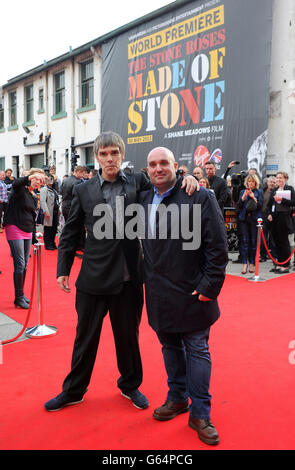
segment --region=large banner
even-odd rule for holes
[[[230,161],[237,160],[241,163],[236,170],[245,170],[254,166],[262,176],[266,162],[269,95],[269,85],[272,19],[272,0],[200,0],[186,3],[182,6],[124,33],[120,34],[103,45],[102,130],[114,130],[122,136],[126,144],[126,160],[137,169],[146,168],[146,157],[151,149],[158,146],[165,146],[172,150],[179,165],[186,165],[190,171],[198,165],[203,167],[207,161],[214,161],[219,169],[218,174],[223,173]]]

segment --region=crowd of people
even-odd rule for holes
[[[290,244],[288,235],[294,232],[292,224],[292,212],[295,205],[295,193],[286,173],[279,172],[262,184],[255,170],[249,170],[240,181],[238,191],[229,174],[236,162],[231,162],[225,174],[218,177],[215,163],[208,161],[203,168],[195,167],[191,176],[186,167],[178,165],[171,150],[161,147],[154,148],[147,157],[147,169],[137,172],[122,171],[121,167],[125,152],[124,142],[117,133],[109,132],[97,136],[94,145],[94,154],[101,170],[88,171],[86,167],[76,166],[71,174],[58,179],[55,166],[46,169],[32,168],[14,180],[11,170],[0,171],[1,232],[4,227],[13,262],[14,302],[17,308],[29,309],[30,300],[25,296],[24,287],[31,244],[35,241],[37,223],[44,226],[44,249],[58,250],[57,265],[57,282],[60,289],[66,293],[71,291],[69,277],[75,256],[81,251],[82,263],[76,283],[77,326],[70,370],[63,381],[61,393],[44,404],[46,411],[57,411],[67,406],[81,403],[89,385],[95,361],[104,317],[109,313],[115,344],[119,376],[117,385],[122,395],[140,409],[149,408],[149,399],[139,390],[143,376],[138,334],[143,304],[143,280],[145,287],[148,321],[160,341],[167,376],[168,392],[164,404],[154,410],[153,417],[160,421],[170,420],[182,413],[189,412],[189,425],[203,442],[213,446],[219,442],[219,435],[210,418],[211,396],[209,392],[211,369],[211,360],[208,343],[210,328],[221,315],[217,299],[223,285],[228,257],[228,250],[223,212],[225,207],[234,207],[238,215],[239,248],[243,274],[254,272],[256,247],[257,219],[262,217],[271,252],[280,266],[277,270],[283,274],[289,271]],[[145,214],[145,232],[154,234],[152,240],[148,237],[129,239],[124,232],[123,237],[97,238],[95,230],[97,215],[95,209],[98,204],[108,204],[114,214],[113,223],[126,226],[129,220],[116,203],[117,196],[123,196],[125,207],[140,204]],[[201,218],[200,245],[188,250],[182,249],[183,238],[160,238],[161,215],[156,215],[158,206],[171,204],[180,207],[187,204],[189,225],[193,226],[193,205],[201,204]],[[56,235],[61,219],[63,224],[57,248]],[[172,231],[172,219],[167,220],[167,230]],[[261,256],[266,258],[268,252],[261,250]]]
[[[230,172],[237,162],[230,162],[224,175],[216,176],[216,165],[210,161],[205,164],[204,168],[198,166],[193,169],[193,174],[201,186],[205,187],[213,192],[222,211],[226,207],[234,208],[237,214],[237,232],[239,252],[238,258],[235,262],[243,264],[241,274],[254,273],[255,269],[255,258],[257,246],[257,219],[262,218],[264,236],[267,246],[267,250],[262,240],[260,250],[260,263],[268,260],[268,251],[277,262],[271,270],[276,273],[290,273],[290,258],[291,249],[289,236],[295,233],[295,195],[294,188],[288,184],[288,173],[278,171],[276,175],[270,176],[261,181],[254,167],[247,172],[241,172],[238,184],[232,184],[232,178]],[[12,208],[18,194],[23,206],[24,202],[23,193],[27,195],[27,189],[34,196],[37,214],[36,223],[42,225],[44,229],[44,249],[49,250],[57,250],[56,239],[58,227],[63,225],[68,219],[75,185],[86,181],[97,175],[98,171],[81,165],[76,166],[70,175],[64,175],[62,180],[56,176],[56,167],[53,165],[48,168],[40,170],[44,177],[41,184],[32,189],[33,185],[28,183],[27,179],[35,169],[28,171],[23,171],[22,176],[16,180],[10,168],[0,171],[0,234],[4,229],[3,224],[6,219],[6,237],[11,249],[14,262],[15,304],[24,308],[28,308],[28,303],[20,300],[22,291],[19,286],[18,276],[19,272],[26,272],[27,256],[29,249],[28,242],[24,242],[24,250],[21,256],[16,252],[14,239],[28,240],[34,235],[12,234],[10,220],[17,220],[19,230],[25,225],[17,219]],[[85,232],[82,229],[76,255],[82,258],[85,241]],[[187,166],[178,166],[178,175],[185,175],[189,174]],[[14,195],[9,206],[10,194]],[[5,217],[9,207],[11,208],[7,217]],[[148,178],[146,169],[142,170]],[[21,209],[21,216],[23,219],[24,215]]]
[[[243,264],[241,274],[255,273],[255,260],[257,245],[257,219],[263,219],[263,232],[267,248],[262,239],[260,247],[260,262],[265,262],[270,257],[275,261],[271,271],[280,274],[290,273],[290,259],[291,251],[290,238],[294,240],[295,234],[295,192],[293,186],[288,184],[289,175],[283,171],[279,171],[275,174],[261,180],[255,168],[240,173],[232,178],[229,172],[238,162],[230,162],[226,171],[221,177],[215,175],[216,170],[214,163],[208,162],[205,166],[205,171],[200,167],[195,167],[193,173],[200,183],[213,190],[222,209],[225,207],[235,209],[237,216],[237,231],[239,254],[238,258],[235,262]],[[206,175],[208,180],[206,183]]]
[[[268,251],[277,262],[271,270],[277,273],[288,273],[290,269],[290,258],[291,249],[289,236],[295,233],[295,195],[294,188],[288,184],[288,173],[279,171],[276,175],[270,176],[261,181],[254,167],[247,172],[241,172],[243,176],[238,185],[232,183],[232,178],[229,173],[237,162],[231,161],[224,175],[220,176],[216,175],[216,165],[210,161],[205,164],[204,168],[198,166],[193,169],[193,174],[198,181],[200,185],[212,191],[215,195],[222,212],[225,207],[235,208],[237,215],[237,232],[239,252],[238,258],[235,262],[243,264],[241,274],[251,273],[255,272],[255,259],[257,244],[257,219],[263,218],[263,232],[267,247],[261,241],[260,254],[260,263],[268,259]],[[57,250],[56,237],[59,225],[63,226],[68,218],[75,185],[86,181],[94,177],[99,171],[80,165],[75,167],[71,175],[64,175],[62,180],[56,176],[56,167],[53,165],[43,171],[45,179],[42,186],[34,188],[31,193],[36,196],[37,224],[41,224],[44,229],[44,249],[49,250]],[[12,190],[15,179],[11,168],[4,170],[0,171],[0,234],[4,229],[3,225],[9,205],[10,194],[14,194],[13,201],[18,190],[18,186]],[[82,230],[76,256],[82,257],[86,234]],[[188,175],[188,168],[183,165],[178,167],[178,175]],[[7,239],[12,247],[11,238],[17,236],[10,233],[10,223],[6,231]],[[24,249],[23,269],[25,273],[27,263],[26,254]],[[20,180],[26,189],[32,189],[32,185],[26,186],[27,180]],[[21,178],[25,178],[29,175],[30,171],[23,171]],[[15,264],[15,272],[17,275],[20,268]],[[17,289],[16,299],[19,299],[19,289]],[[142,169],[144,173],[148,177],[146,169]],[[275,195],[279,190],[279,196]]]
[[[15,179],[10,168],[0,171],[0,233],[5,233],[13,261],[13,278],[15,294],[14,303],[17,308],[29,309],[29,300],[24,293],[24,287],[31,246],[36,240],[36,226],[42,225],[44,236],[44,250],[57,250],[56,237],[61,215],[65,218],[67,217],[66,207],[68,194],[73,188],[72,180],[83,181],[95,175],[98,170],[89,170],[85,167],[77,167],[71,177],[65,175],[62,182],[56,175],[56,167],[53,165],[46,169],[34,168],[23,171],[21,177]],[[60,203],[61,197],[65,205],[62,213]],[[74,176],[77,171],[79,175],[79,179]]]

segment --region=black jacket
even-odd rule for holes
[[[82,264],[76,283],[76,288],[84,292],[95,295],[104,294],[114,294],[119,292],[123,285],[125,260],[126,260],[129,273],[132,281],[136,283],[142,283],[142,256],[140,244],[137,238],[133,240],[123,239],[97,239],[94,234],[94,227],[101,217],[93,214],[94,208],[100,204],[105,204],[98,175],[83,183],[75,186],[70,213],[61,235],[58,250],[57,276],[69,275],[79,243],[81,230],[85,225],[87,233]],[[127,180],[124,184],[125,200],[125,208],[130,204],[138,202],[139,191],[145,190],[152,185],[143,173],[126,174]]]
[[[222,211],[224,207],[228,197],[230,194],[227,184],[225,179],[214,175],[213,177],[209,179],[210,187],[210,189],[213,189],[217,200]]]
[[[7,186],[7,190],[9,194],[10,193],[12,186],[12,185],[15,180],[14,176],[13,179],[10,179],[7,175],[4,180],[4,182]]]
[[[180,209],[182,204],[189,205],[190,230],[193,226],[192,221],[193,206],[199,203],[201,207],[201,244],[199,248],[194,250],[183,250],[184,238],[171,239],[171,223],[168,221],[168,239],[158,239],[152,240],[145,237],[142,240],[144,251],[144,279],[146,290],[146,300],[149,323],[155,331],[176,332],[187,332],[205,329],[216,321],[220,314],[217,299],[225,278],[225,270],[228,260],[227,249],[227,241],[223,216],[212,191],[202,188],[192,196],[188,196],[180,187],[181,182],[178,181],[169,196],[164,199],[162,203],[166,205],[177,204]],[[139,200],[144,207],[146,216],[146,231],[148,222],[147,211],[153,199],[153,189],[141,193]],[[194,290],[214,300],[206,302],[199,301],[197,295],[191,295]]]
[[[70,209],[71,204],[73,197],[73,190],[75,186],[76,185],[82,183],[82,180],[73,175],[70,175],[63,181],[60,192],[62,197],[62,209],[67,211],[67,213]]]
[[[267,206],[267,214],[270,215],[276,215],[276,213],[281,212],[285,212],[290,213],[291,209],[295,206],[295,192],[293,187],[288,185],[285,185],[283,189],[286,190],[290,190],[291,194],[291,198],[290,200],[283,198],[280,204],[276,203],[274,199],[275,194],[278,189],[278,187],[274,188],[271,192]]]
[[[30,186],[30,182],[27,176],[14,179],[8,203],[7,211],[4,218],[3,224],[4,226],[9,224],[16,225],[17,227],[25,232],[31,233],[35,232],[35,227],[36,211],[38,203],[38,199],[32,195],[28,188]]]

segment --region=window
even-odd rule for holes
[[[17,126],[17,98],[16,91],[14,91],[9,94],[9,123],[10,127]]]
[[[93,59],[88,61],[81,64],[81,107],[86,107],[94,104],[94,87],[93,64]]]
[[[94,168],[95,159],[94,156],[93,148],[91,147],[86,147],[85,150],[85,164],[88,165],[93,165]]]
[[[37,111],[42,112],[44,111],[44,92],[43,88],[40,88],[39,91],[39,110]]]
[[[55,114],[59,114],[60,113],[65,112],[65,76],[64,72],[61,72],[55,75]]]
[[[4,129],[4,109],[2,104],[0,102],[0,130],[3,129]]]
[[[34,117],[34,111],[33,107],[34,103],[33,90],[33,85],[30,85],[25,87],[25,121],[28,122],[33,121]]]

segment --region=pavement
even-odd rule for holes
[[[255,274],[249,273],[249,272],[245,275],[241,274],[242,267],[242,263],[235,263],[238,257],[238,252],[229,252],[229,262],[227,266],[226,272],[227,274],[242,277],[250,280],[254,282],[266,281],[282,276],[286,276],[289,274],[277,274],[270,271],[274,266],[272,261],[268,259],[266,262],[260,262],[259,265],[258,278],[255,278]],[[0,342],[17,336],[22,329],[23,325],[17,322],[3,313],[0,312]],[[23,341],[29,339],[24,332],[15,342]],[[290,268],[290,274],[295,272],[295,268],[292,260],[291,259]]]
[[[4,314],[0,312],[0,342],[3,341],[16,337],[19,334],[23,327],[23,325],[17,322],[11,318]],[[28,339],[25,334],[25,332],[14,342],[22,341],[26,339]],[[1,355],[0,353],[0,357],[1,359]]]
[[[242,264],[233,262],[238,259],[238,252],[229,252],[229,262],[227,266],[226,273],[232,275],[238,276],[249,279],[253,278],[254,274],[248,272],[246,275],[241,274]],[[278,274],[270,271],[274,268],[274,263],[269,259],[265,262],[260,262],[259,265],[258,277],[266,281],[272,279],[282,276],[287,276],[288,274]],[[294,273],[295,273],[294,269],[293,258],[290,263],[289,274]]]

